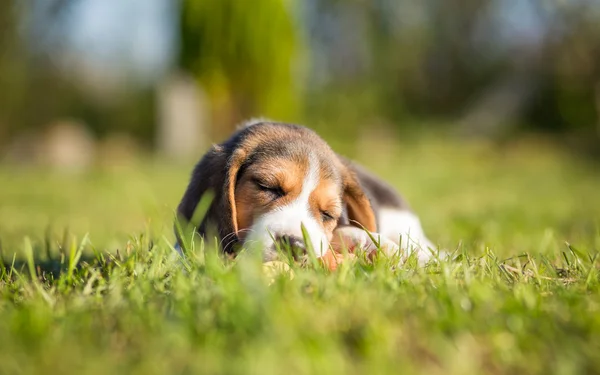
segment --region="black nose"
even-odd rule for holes
[[[292,251],[294,255],[300,255],[305,253],[306,249],[305,243],[300,237],[286,235],[276,236],[276,241],[283,246],[284,249],[288,248]]]

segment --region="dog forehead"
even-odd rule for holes
[[[270,165],[295,163],[299,168],[297,170],[307,174],[310,168],[318,168],[320,179],[341,180],[340,173],[340,164],[336,156],[324,140],[308,129],[302,127],[283,124],[267,124],[257,124],[245,129],[245,133],[240,142],[248,153],[245,164],[259,166],[266,168]]]

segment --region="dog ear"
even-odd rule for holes
[[[350,165],[344,165],[343,170],[343,200],[346,207],[349,223],[351,225],[362,227],[372,232],[377,232],[377,225],[374,211],[370,201],[360,183],[359,179],[356,174],[352,169]]]
[[[235,188],[238,172],[245,159],[245,152],[237,147],[233,147],[229,150],[221,145],[214,145],[194,168],[190,182],[178,207],[178,214],[180,218],[195,226],[200,235],[205,235],[208,230],[216,229],[220,238],[238,232],[238,227],[235,200]],[[200,199],[210,194],[212,195],[212,201],[205,214],[202,218],[194,218]],[[201,219],[199,223],[193,221]]]
[[[238,174],[247,156],[247,152],[240,148],[235,151],[229,159],[226,175],[226,180],[223,186],[223,191],[227,196],[222,198],[222,204],[229,210],[231,221],[231,233],[238,233],[239,229],[235,196],[235,191]]]

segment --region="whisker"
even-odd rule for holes
[[[229,241],[224,247],[223,245],[223,249],[226,249],[228,246],[236,241],[234,238],[233,240]]]
[[[223,245],[223,249],[227,248],[230,244],[234,243],[237,239],[233,238],[235,239],[230,240],[232,241],[227,242],[227,243],[224,247]]]
[[[234,233],[230,233],[228,234],[222,238],[219,244],[222,245],[224,241],[228,239],[229,238],[230,238],[234,235],[236,234]]]
[[[224,241],[236,235],[241,232],[253,232],[253,230],[249,228],[245,229],[242,229],[237,232],[232,232],[224,236],[221,240],[219,244],[220,245],[222,245]],[[229,244],[230,243],[226,244],[229,245]]]

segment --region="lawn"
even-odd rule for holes
[[[43,168],[0,166],[0,245],[6,266],[0,269],[0,374],[200,374],[237,373],[250,374],[516,374],[567,374],[600,373],[600,259],[600,172],[597,165],[544,142],[525,141],[497,146],[453,141],[415,140],[398,144],[370,145],[367,140],[349,153],[400,189],[418,213],[431,240],[454,252],[455,259],[419,268],[413,262],[398,268],[382,256],[373,263],[359,260],[330,273],[316,266],[292,265],[292,271],[268,276],[251,255],[234,261],[221,259],[212,247],[197,244],[188,259],[182,262],[172,250],[172,217],[193,163],[174,165],[158,159],[100,168],[79,175],[51,172]]]

